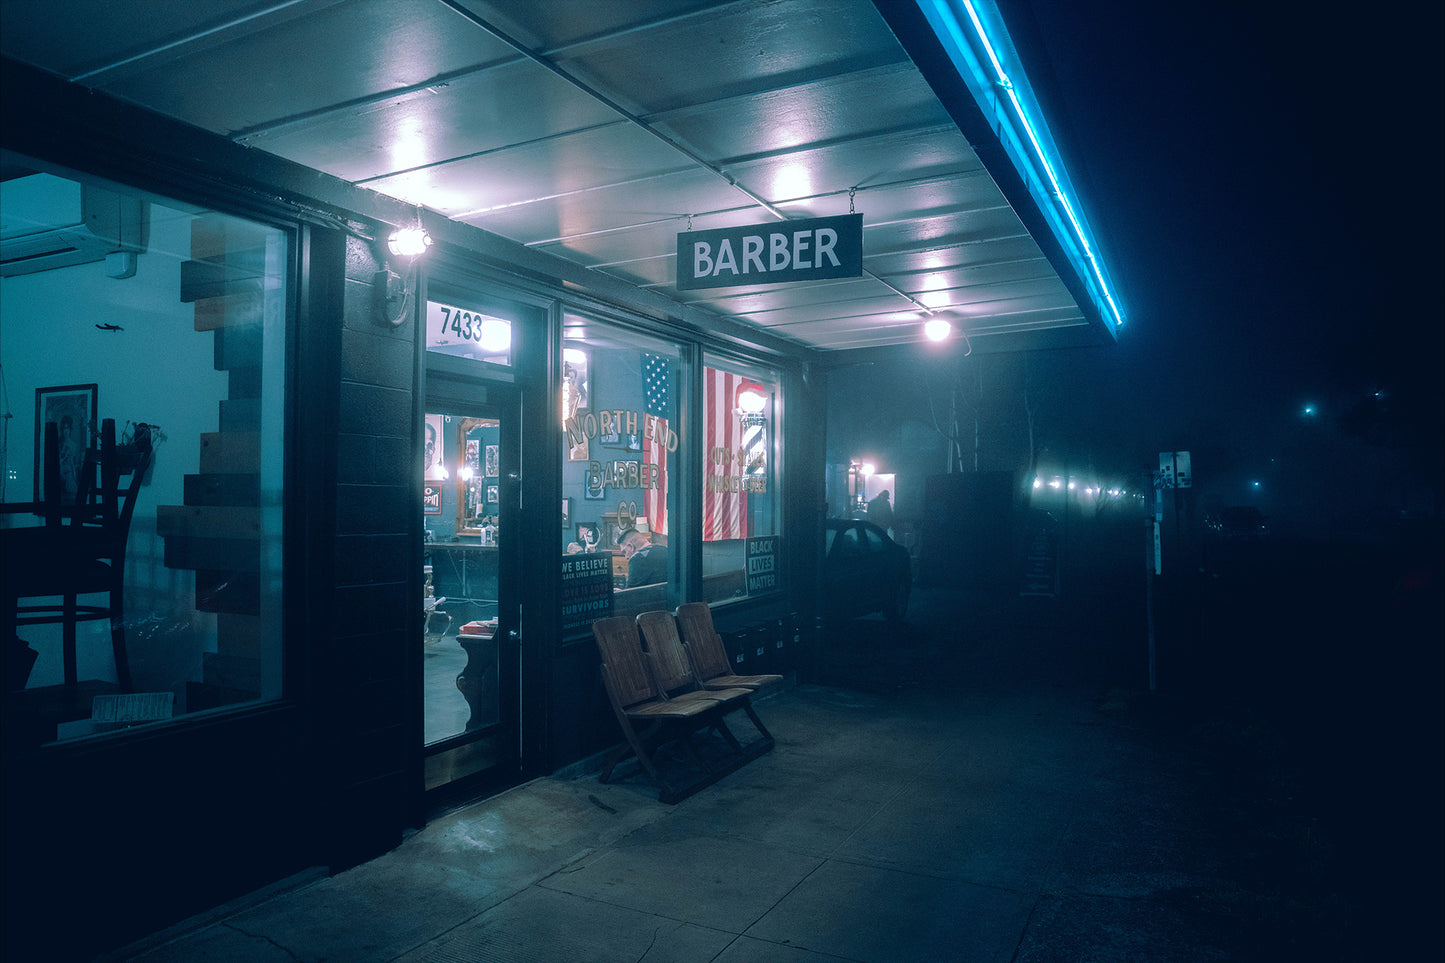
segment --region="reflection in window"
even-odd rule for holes
[[[81,442],[94,447],[96,427],[113,419],[122,447],[149,439],[153,457],[137,491],[125,546],[123,648],[113,643],[109,619],[75,624],[74,672],[67,663],[64,624],[24,621],[15,627],[25,671],[6,672],[5,718],[22,720],[37,744],[156,722],[207,709],[280,697],[285,323],[288,301],[288,236],[274,228],[35,164],[8,154],[3,159],[14,175],[0,185],[5,230],[0,245],[0,344],[6,391],[12,402],[56,386],[86,386],[94,401]],[[4,500],[9,506],[41,497],[30,471],[44,442],[40,427],[27,416],[10,420],[5,456]],[[12,545],[11,531],[37,522],[35,515],[8,510],[0,520]]]

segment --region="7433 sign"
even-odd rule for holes
[[[429,300],[426,315],[426,333],[427,349],[444,353],[475,357],[498,363],[508,363],[511,343],[511,321],[477,311]]]

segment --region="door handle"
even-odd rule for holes
[[[514,629],[508,629],[503,636],[503,640],[509,644],[514,645],[518,645],[520,641],[519,633]]]

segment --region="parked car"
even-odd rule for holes
[[[825,524],[824,597],[824,615],[829,618],[846,619],[879,612],[890,620],[903,619],[911,593],[911,560],[907,549],[893,541],[885,531],[876,525],[860,519],[828,519]]]

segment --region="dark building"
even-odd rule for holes
[[[4,937],[19,950],[85,905],[87,926],[71,933],[76,952],[114,945],[307,867],[345,868],[391,847],[438,804],[580,762],[617,741],[588,628],[593,617],[709,601],[722,632],[771,625],[744,660],[773,671],[804,670],[818,595],[827,470],[822,437],[830,368],[882,353],[1011,350],[1110,342],[1121,317],[1013,45],[994,6],[815,0],[647,5],[359,0],[343,3],[189,4],[152,18],[114,3],[3,6],[0,355],[5,391]],[[62,475],[112,420],[122,455],[148,450],[124,535],[123,587],[86,598],[116,614],[88,621],[33,612],[34,595],[64,598],[95,558],[67,556],[36,534],[49,471]],[[666,550],[666,579],[630,589],[616,535],[634,527]],[[70,427],[52,461],[43,450],[49,422]],[[427,235],[418,254],[393,245],[404,228]],[[937,346],[923,337],[928,320],[948,323]],[[761,578],[744,561],[772,555]]]

